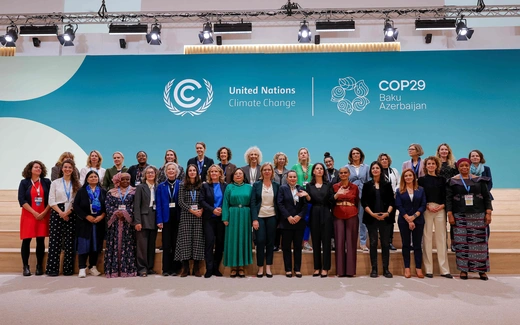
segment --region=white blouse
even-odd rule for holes
[[[101,168],[97,169],[92,167],[83,167],[80,172],[80,184],[83,185],[84,183],[85,178],[88,172],[92,170],[97,172],[99,177],[99,182],[101,182],[103,181],[106,170],[105,168]]]
[[[274,198],[273,185],[268,188],[263,185],[262,186],[262,200],[258,217],[261,218],[271,217],[276,215],[274,205]]]
[[[72,189],[72,185],[70,181],[66,183],[63,178],[59,178],[54,180],[51,184],[49,195],[49,206],[53,207],[52,206],[63,203],[65,204],[65,211],[70,208],[74,200],[75,194]],[[68,192],[70,188],[70,199],[68,198],[65,189],[66,188]]]

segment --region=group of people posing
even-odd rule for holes
[[[479,279],[486,280],[489,269],[488,239],[492,208],[490,190],[492,186],[491,173],[480,150],[474,150],[456,162],[450,147],[447,143],[440,144],[435,155],[422,159],[423,149],[419,144],[411,144],[408,149],[410,160],[403,162],[401,172],[392,167],[391,156],[383,152],[370,165],[364,164],[365,156],[360,148],[352,148],[348,155],[349,164],[338,169],[334,169],[334,158],[327,152],[322,163],[311,163],[309,151],[305,148],[298,150],[298,163],[287,170],[288,158],[283,152],[276,153],[272,162],[262,163],[262,153],[258,147],[251,147],[244,154],[246,165],[239,168],[231,163],[232,153],[230,148],[222,147],[217,151],[218,164],[205,155],[206,145],[199,141],[195,147],[198,156],[189,159],[185,170],[178,164],[175,150],[166,150],[164,165],[158,169],[147,163],[147,155],[143,150],[136,153],[137,164],[126,168],[122,152],[113,153],[114,167],[104,170],[100,152],[94,150],[89,153],[86,167],[78,171],[72,153],[64,152],[52,170],[50,180],[46,178],[47,170],[43,163],[36,160],[28,163],[22,174],[18,197],[22,211],[20,229],[23,276],[32,275],[28,261],[31,238],[36,238],[36,275],[43,275],[44,237],[49,237],[48,256],[45,273],[50,276],[60,275],[60,251],[64,250],[62,274],[74,274],[74,255],[78,255],[79,277],[102,274],[96,266],[105,241],[104,272],[107,277],[147,276],[154,273],[154,262],[158,228],[162,231],[162,276],[222,276],[220,264],[230,268],[230,277],[245,277],[245,266],[253,263],[253,243],[256,250],[257,277],[272,277],[273,253],[281,243],[286,277],[301,277],[302,248],[313,250],[314,277],[328,277],[331,269],[332,242],[335,243],[335,267],[338,278],[356,276],[357,249],[370,253],[372,269],[369,277],[378,277],[377,248],[382,247],[382,275],[390,279],[389,259],[396,217],[401,236],[405,278],[412,277],[410,251],[414,250],[415,274],[423,279],[422,267],[423,262],[427,277],[433,277],[432,242],[436,245],[440,276],[451,278],[448,261],[446,220],[452,226],[451,239],[461,279],[468,279],[468,272],[479,272]],[[201,261],[205,261],[205,273],[201,272]],[[309,232],[313,248],[309,245]]]

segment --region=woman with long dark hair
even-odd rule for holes
[[[67,159],[62,162],[61,167],[60,178],[53,181],[50,188],[49,201],[52,211],[50,221],[50,227],[48,257],[47,261],[46,274],[50,276],[58,276],[60,268],[60,258],[62,247],[64,248],[63,271],[63,275],[72,275],[74,270],[74,256],[76,216],[73,210],[72,204],[75,196],[81,186],[79,181],[75,172],[75,165],[72,160]]]

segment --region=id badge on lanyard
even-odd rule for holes
[[[466,184],[462,176],[460,176],[460,178],[462,182],[464,187],[468,193],[468,194],[464,195],[465,205],[468,206],[473,206],[474,197],[472,193],[469,193],[470,191],[470,186]]]

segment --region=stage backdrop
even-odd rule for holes
[[[407,146],[414,142],[422,144],[427,156],[435,153],[438,143],[450,143],[457,158],[467,156],[470,149],[481,149],[492,171],[495,187],[512,188],[519,187],[520,177],[516,164],[520,159],[520,100],[518,94],[520,87],[520,50],[486,51],[257,55],[205,55],[46,57],[0,58],[0,68],[3,73],[0,90],[0,148],[2,152],[0,189],[17,188],[23,167],[29,160],[40,159],[52,167],[62,151],[70,150],[77,156],[78,168],[84,166],[87,153],[96,148],[104,155],[103,167],[112,167],[111,155],[115,150],[125,153],[127,167],[136,163],[135,155],[138,150],[146,150],[153,165],[162,165],[165,149],[174,148],[182,165],[195,154],[195,141],[205,141],[208,147],[207,156],[214,158],[219,146],[229,146],[233,152],[232,162],[240,166],[245,165],[243,155],[248,146],[258,145],[263,153],[263,161],[271,161],[275,152],[284,151],[289,157],[289,166],[295,164],[299,147],[309,147],[312,162],[323,161],[323,152],[328,151],[336,158],[336,167],[347,164],[347,154],[351,147],[362,147],[368,164],[382,152],[390,153],[394,166],[400,170],[402,162],[407,159]]]

